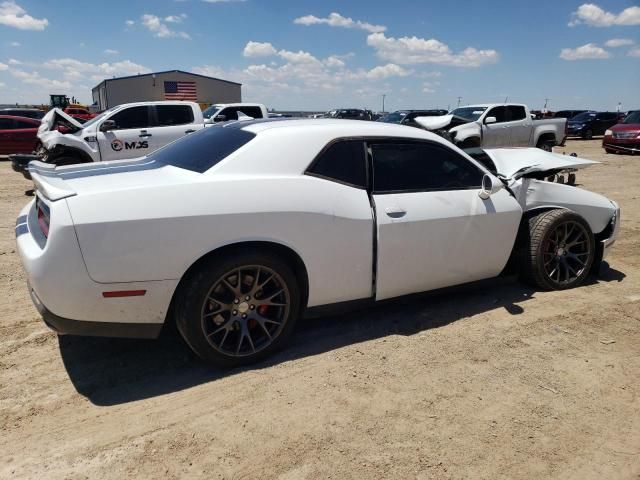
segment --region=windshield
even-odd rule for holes
[[[213,116],[219,111],[220,111],[221,107],[216,105],[211,105],[211,106],[204,110],[203,113],[203,117],[207,119],[211,118]]]
[[[115,109],[110,109],[103,112],[92,119],[89,120],[82,125],[83,129],[94,124],[99,121],[114,110]]]
[[[377,121],[387,123],[394,123],[399,124],[403,120],[406,115],[406,112],[394,112],[387,114],[377,120]]]
[[[585,112],[580,114],[579,114],[570,119],[572,120],[570,121],[581,122],[585,122],[592,119],[596,116],[596,112]]]
[[[206,171],[252,140],[256,135],[236,127],[219,125],[208,127],[183,137],[150,154],[148,158],[159,162],[165,165],[170,165],[200,173]]]
[[[481,115],[483,114],[487,107],[460,107],[462,108],[457,108],[451,112],[451,114],[465,119],[470,121],[474,121],[478,120]]]
[[[640,110],[636,110],[638,111],[633,111],[629,113],[622,123],[627,124],[640,124]]]

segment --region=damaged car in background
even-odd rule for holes
[[[416,117],[415,122],[427,130],[437,133],[461,148],[485,147],[489,148],[510,147],[535,147],[548,151],[557,145],[563,145],[566,139],[567,119],[553,118],[533,120],[527,105],[517,104],[480,104],[456,108],[447,115],[436,117]]]
[[[242,365],[262,359],[284,345],[301,315],[318,315],[329,307],[371,304],[383,300],[494,277],[504,272],[517,272],[523,280],[542,290],[577,288],[598,268],[614,243],[621,223],[618,204],[594,192],[540,180],[560,169],[589,167],[597,162],[530,149],[487,149],[476,153],[476,160],[438,135],[423,130],[385,123],[337,120],[286,120],[232,122],[203,129],[140,159],[59,167],[34,161],[30,167],[37,195],[20,213],[16,223],[17,248],[26,271],[31,298],[48,326],[63,334],[156,338],[166,322],[174,322],[188,345],[204,360],[226,366]]]

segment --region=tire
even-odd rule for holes
[[[55,157],[52,161],[48,162],[54,164],[57,166],[62,166],[78,164],[82,163],[86,163],[81,158],[73,156],[64,155],[57,157]]]
[[[202,360],[223,367],[233,367],[254,363],[268,356],[283,346],[291,335],[301,310],[301,291],[297,278],[290,266],[275,256],[250,249],[235,252],[223,258],[213,258],[202,265],[184,281],[177,297],[175,315],[177,328],[188,345]]]
[[[468,138],[458,144],[459,149],[478,148],[480,147],[480,140],[477,138]]]
[[[596,249],[594,237],[588,224],[582,217],[571,211],[562,209],[557,209],[541,213],[530,218],[522,227],[529,230],[524,232],[524,246],[520,270],[521,279],[534,286],[546,290],[562,290],[576,287],[582,284],[589,274],[596,255]]]
[[[556,144],[554,140],[542,140],[538,142],[537,148],[541,149],[548,152],[552,152],[553,148]]]
[[[576,174],[574,173],[569,173],[567,179],[567,184],[571,186],[574,186],[576,182]]]
[[[590,140],[593,139],[593,132],[590,128],[583,133],[582,138],[586,140]]]

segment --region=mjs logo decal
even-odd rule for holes
[[[118,152],[124,149],[126,150],[139,149],[148,149],[148,141],[142,141],[124,142],[118,139],[116,139],[111,142],[111,147],[114,151]]]

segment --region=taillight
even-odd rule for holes
[[[36,201],[37,217],[37,221],[40,228],[44,236],[48,238],[50,223],[50,211],[47,205],[46,205],[38,199]]]

